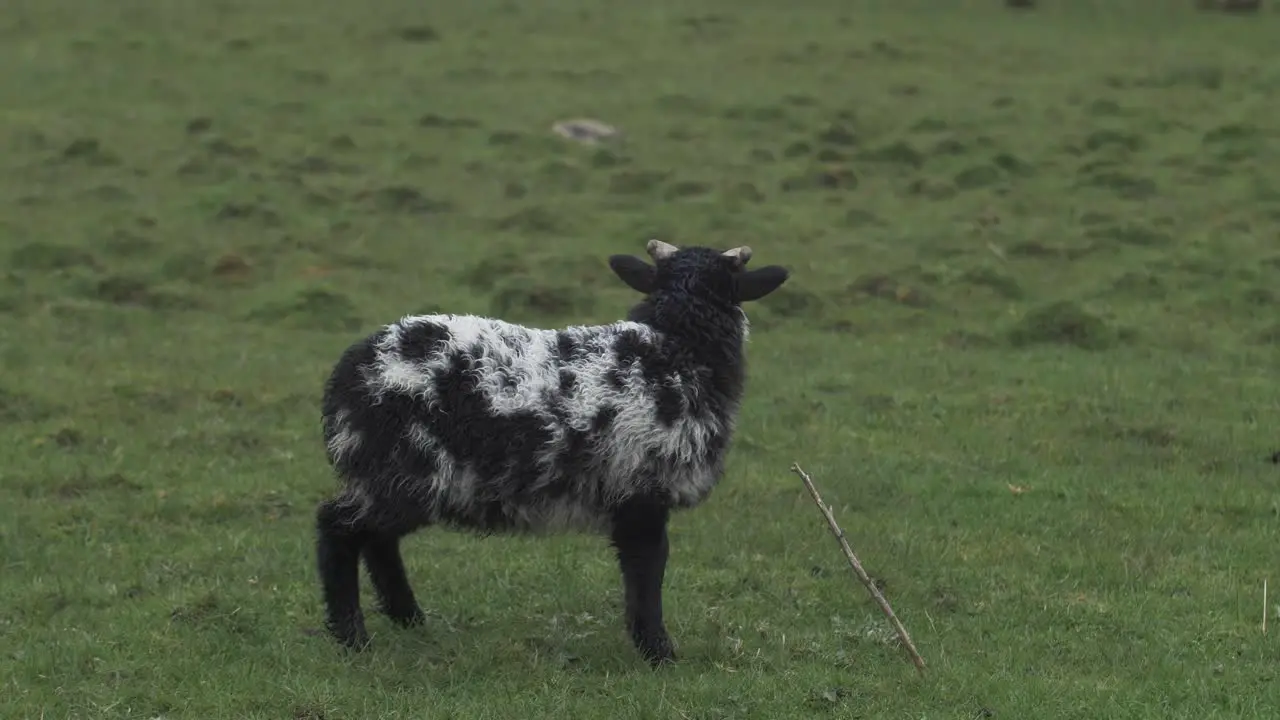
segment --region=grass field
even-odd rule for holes
[[[1056,718],[1274,718],[1280,709],[1280,637],[1261,634],[1263,580],[1279,586],[1280,469],[1265,460],[1280,446],[1280,54],[1280,11],[1240,17],[1195,13],[1189,1],[1059,2],[1017,13],[996,1],[696,0],[510,2],[21,1],[1,15],[0,449],[0,717],[9,718]],[[791,267],[789,285],[752,309],[751,379],[727,478],[706,506],[675,519],[665,606],[682,662],[653,673],[622,632],[618,569],[600,539],[483,539],[426,530],[405,543],[411,578],[432,622],[406,632],[371,614],[372,652],[349,657],[323,636],[313,556],[313,507],[334,487],[323,457],[318,406],[323,379],[343,348],[379,324],[421,310],[483,313],[543,326],[619,319],[636,297],[606,269],[608,253],[638,253],[652,236],[677,244],[751,245],[758,263]],[[797,460],[810,471],[930,666],[919,679],[788,467]],[[620,126],[623,141],[589,148],[552,135],[552,122],[585,114]]]

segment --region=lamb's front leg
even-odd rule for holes
[[[624,582],[627,627],[637,649],[654,666],[675,661],[676,657],[671,640],[664,625],[662,605],[662,587],[669,551],[667,534],[668,510],[664,507],[646,503],[631,503],[619,509],[613,517],[612,543],[616,550]]]

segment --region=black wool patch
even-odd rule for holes
[[[400,355],[406,359],[415,362],[422,362],[442,352],[451,338],[450,330],[442,325],[434,322],[419,321],[404,327],[400,330]]]

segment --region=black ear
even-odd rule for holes
[[[757,269],[738,273],[734,277],[735,295],[737,302],[745,302],[757,300],[764,297],[773,292],[788,279],[789,273],[784,267],[772,265]]]
[[[641,259],[631,255],[620,254],[609,257],[609,265],[618,277],[631,288],[643,294],[649,294],[655,289],[656,269]]]

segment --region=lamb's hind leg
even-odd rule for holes
[[[400,550],[401,535],[392,533],[379,533],[371,536],[364,545],[362,550],[364,561],[378,597],[380,608],[392,621],[404,627],[410,627],[424,623],[425,616],[415,598],[407,577]]]
[[[324,597],[327,629],[343,645],[356,650],[363,650],[370,642],[359,601],[359,560],[362,547],[369,541],[369,533],[364,529],[359,507],[339,498],[322,502],[317,509],[316,523],[317,535],[317,563]]]

